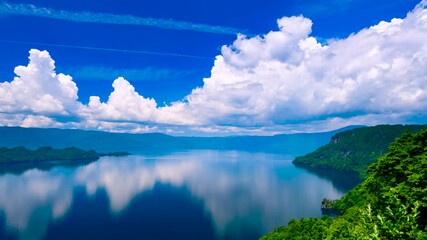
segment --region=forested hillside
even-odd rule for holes
[[[380,157],[377,162],[369,166],[368,170],[370,174],[367,179],[345,195],[333,206],[342,212],[342,216],[333,218],[325,216],[320,219],[310,218],[290,221],[287,227],[279,227],[261,239],[374,239],[427,239],[427,145],[427,128],[415,134],[406,133],[390,145],[388,153]]]
[[[95,160],[99,158],[99,154],[92,150],[88,151],[82,150],[74,147],[70,147],[62,149],[54,149],[50,147],[41,147],[35,150],[30,150],[24,147],[18,147],[10,148],[0,147],[0,163],[32,162],[42,161],[57,160]]]
[[[363,176],[368,166],[374,162],[375,162],[378,157],[384,154],[388,151],[388,145],[401,135],[407,131],[414,132],[420,131],[426,125],[379,125],[372,127],[364,127],[338,133],[332,137],[329,143],[313,152],[301,157],[297,157],[293,162],[297,165],[305,165],[311,167],[319,167],[356,172]]]
[[[123,156],[130,154],[126,152],[99,153],[98,153],[93,150],[86,151],[75,147],[69,147],[62,149],[55,149],[51,147],[41,147],[37,149],[31,150],[21,146],[22,147],[5,148],[7,147],[0,147],[0,164],[5,163],[13,163],[30,162],[34,163],[39,161],[64,160],[96,160],[102,156]]]

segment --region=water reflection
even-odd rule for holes
[[[76,188],[83,187],[87,198],[94,198],[101,192],[105,192],[108,196],[110,215],[120,219],[132,202],[144,193],[151,192],[155,194],[157,184],[167,185],[190,192],[192,197],[201,202],[207,217],[211,217],[212,226],[216,234],[215,238],[224,239],[256,238],[278,226],[285,224],[291,219],[321,215],[320,202],[323,197],[338,198],[343,194],[343,189],[337,189],[329,180],[293,166],[290,160],[280,155],[247,153],[230,151],[192,151],[159,156],[131,156],[119,158],[105,157],[88,165],[71,168],[57,167],[47,171],[29,170],[19,175],[7,174],[0,175],[0,212],[4,212],[5,228],[10,232],[16,232],[20,239],[39,239],[45,236],[51,224],[67,218],[67,212],[73,211],[72,204]]]
[[[49,221],[61,218],[68,210],[71,204],[72,198],[72,185],[68,184],[66,176],[61,172],[56,171],[46,172],[42,172],[39,170],[30,170],[18,176],[7,174],[0,177],[0,209],[3,211],[6,218],[6,228],[10,231],[17,232],[20,239],[38,239],[42,237],[47,229]]]
[[[310,173],[315,174],[319,177],[325,179],[330,180],[334,186],[336,188],[341,191],[345,192],[349,189],[353,188],[356,185],[362,182],[362,180],[359,174],[353,172],[345,171],[339,171],[331,169],[325,168],[316,168],[304,165],[296,164],[298,165],[294,165],[298,168],[305,169],[310,172]]]

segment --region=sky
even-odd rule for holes
[[[150,1],[123,0],[87,1],[10,1],[0,1],[0,126],[70,128],[134,133],[159,132],[175,135],[202,136],[255,135],[270,135],[286,133],[327,131],[350,125],[361,125],[427,123],[427,1],[399,0],[330,0],[274,0],[266,2],[252,0],[202,1],[191,0],[175,1],[166,0]]]

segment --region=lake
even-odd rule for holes
[[[320,205],[323,198],[338,198],[355,185],[358,180],[356,176],[344,173],[327,171],[310,171],[294,166],[291,161],[294,157],[277,154],[224,151],[197,150],[191,151],[157,154],[145,154],[122,157],[103,157],[97,161],[75,164],[68,166],[47,166],[20,171],[9,172],[4,169],[0,174],[0,239],[256,239],[277,227],[286,224],[291,218],[318,217],[322,215]]]

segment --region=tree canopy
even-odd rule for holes
[[[368,166],[376,161],[378,157],[384,154],[388,151],[388,145],[393,142],[397,138],[407,131],[416,132],[421,130],[426,125],[379,125],[372,127],[366,127],[354,129],[336,134],[332,137],[329,143],[319,148],[315,151],[304,156],[298,157],[294,160],[294,164],[312,167],[317,167],[334,169],[344,171],[349,171],[359,173],[362,177],[366,177],[366,170]]]
[[[261,239],[427,239],[427,149],[427,127],[420,132],[413,134],[407,132],[390,144],[388,153],[380,157],[377,162],[370,165],[368,169],[369,175],[362,183],[350,191],[334,204],[335,208],[341,211],[344,215],[332,218],[325,216],[319,219],[315,218],[309,218],[298,220],[291,220],[286,227],[279,227]]]
[[[41,147],[35,150],[31,150],[21,146],[21,147],[8,148],[4,147],[0,147],[0,163],[7,163],[30,162],[44,161],[61,160],[95,160],[102,156],[122,156],[130,154],[126,152],[98,153],[93,150],[86,151],[75,147],[69,147],[62,149],[55,149],[49,146]]]

